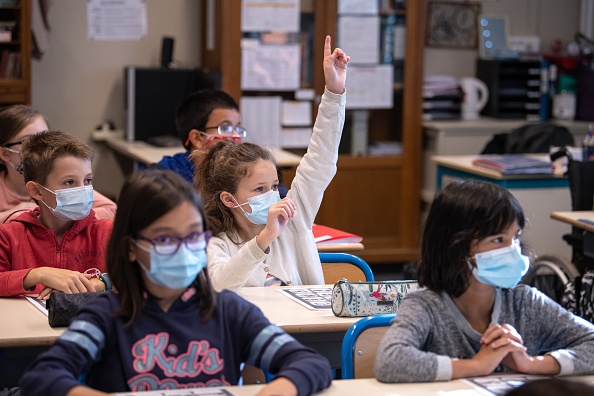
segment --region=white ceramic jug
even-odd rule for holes
[[[489,94],[487,86],[479,79],[472,77],[464,77],[459,80],[460,86],[464,94],[462,104],[462,118],[465,120],[478,119],[480,111],[484,108],[488,100],[488,94]]]

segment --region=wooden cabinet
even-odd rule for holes
[[[405,9],[394,11],[400,19],[404,19],[406,31],[404,76],[401,83],[394,84],[394,108],[387,110],[368,110],[369,142],[384,140],[399,141],[402,146],[402,154],[397,156],[353,156],[341,153],[338,162],[338,172],[325,194],[316,222],[362,235],[365,248],[359,255],[370,263],[392,263],[419,259],[420,211],[420,195],[422,179],[422,90],[424,35],[426,8],[425,0],[408,0]],[[238,101],[243,93],[241,89],[241,0],[203,1],[203,26],[202,61],[204,67],[218,69],[222,74],[222,89],[231,94]],[[325,35],[331,35],[336,46],[338,0],[301,0],[302,13],[313,16],[313,76],[309,79],[316,95],[322,95],[324,88],[322,62],[323,56],[322,47]],[[284,177],[291,177],[291,170]],[[351,126],[347,124],[344,131]]]
[[[30,104],[31,100],[31,7],[30,0],[16,0],[12,2],[0,2],[0,107],[19,103]]]

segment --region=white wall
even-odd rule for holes
[[[509,20],[509,35],[535,35],[541,38],[541,51],[545,53],[550,52],[550,44],[553,39],[559,38],[565,43],[573,40],[573,36],[579,29],[579,20],[580,0],[487,0],[479,2],[481,6],[481,13],[492,15],[506,15]],[[424,71],[425,75],[449,75],[458,77],[475,75],[475,63],[478,56],[478,49],[466,50],[425,48],[425,62]]]
[[[140,41],[88,41],[87,34],[86,1],[74,0],[53,0],[49,13],[49,21],[51,28],[49,48],[41,60],[32,62],[32,105],[48,117],[52,128],[64,130],[88,142],[90,133],[96,125],[109,118],[121,129],[124,115],[123,84],[123,68],[127,65],[157,67],[160,63],[161,40],[163,36],[175,37],[174,60],[182,62],[186,66],[198,66],[199,60],[200,38],[199,34],[200,2],[195,0],[147,0],[148,37]],[[99,190],[116,196],[122,176],[110,152],[103,147],[93,144],[98,153],[94,164],[95,186]]]

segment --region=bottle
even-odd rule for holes
[[[583,154],[582,161],[594,161],[594,130],[593,124],[589,124],[588,130],[583,139],[582,144]]]

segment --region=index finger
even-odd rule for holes
[[[331,55],[331,39],[330,35],[327,35],[325,39],[324,53],[324,57],[327,57]]]

